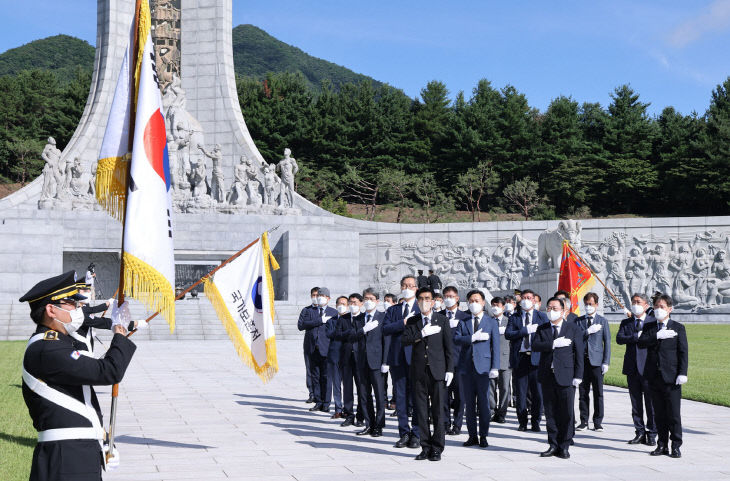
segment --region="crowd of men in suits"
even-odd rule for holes
[[[374,289],[335,298],[333,306],[328,287],[311,288],[312,304],[302,309],[297,327],[304,332],[304,354],[311,411],[329,412],[334,403],[333,419],[340,420],[340,427],[358,426],[357,436],[382,437],[387,407],[397,419],[398,439],[394,447],[422,449],[415,459],[440,461],[447,435],[459,435],[465,420],[468,437],[462,446],[487,448],[490,422],[505,423],[509,405],[514,403],[518,430],[540,432],[544,414],[549,447],[540,456],[568,458],[575,432],[591,428],[603,432],[603,379],[610,366],[611,333],[608,321],[597,312],[599,298],[594,292],[584,295],[585,315],[578,316],[572,312],[569,292],[559,291],[547,301],[543,312],[539,295],[528,289],[488,300],[481,290],[471,290],[464,299],[468,310],[460,310],[461,296],[455,286],[434,289],[429,281],[408,275],[402,278],[400,295],[386,294],[382,302]],[[633,294],[631,310],[619,326],[616,343],[626,345],[623,372],[627,377],[636,436],[627,443],[656,446],[650,454],[681,457],[682,432],[680,411],[681,385],[687,382],[688,350],[684,326],[670,318],[672,298],[657,292],[651,306],[646,294]],[[579,419],[575,421],[574,408],[576,390],[579,398]],[[388,399],[388,380],[392,387],[392,398]],[[592,393],[593,417],[589,420]]]

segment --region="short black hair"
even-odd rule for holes
[[[455,286],[449,285],[450,286],[446,286],[442,291],[442,292],[444,295],[448,293],[448,292],[452,292],[456,294],[458,297],[459,293],[458,290]]]
[[[537,300],[539,302],[543,301],[542,300],[541,296],[539,294],[535,293],[534,296]]]
[[[512,302],[516,302],[516,298],[512,295],[509,294],[504,296],[504,301],[505,303]]]
[[[505,304],[505,299],[501,297],[495,297],[491,299],[490,304],[492,305],[496,304],[503,305]]]
[[[337,298],[335,304],[337,304],[338,303],[340,299],[345,299],[345,301],[348,301],[348,298],[345,296],[340,296],[338,297]]]
[[[565,309],[565,304],[563,299],[558,297],[552,296],[548,301],[546,305],[549,305],[551,301],[556,301],[560,303],[562,309]]]
[[[435,293],[435,291],[433,297],[435,299],[443,299],[443,295],[439,293]]]
[[[527,294],[532,294],[534,297],[535,292],[533,290],[529,289],[523,289],[520,295],[523,297]]]
[[[563,296],[566,298],[570,298],[570,294],[567,291],[563,290],[559,290],[555,292],[554,297]]]
[[[363,300],[363,296],[358,293],[352,293],[351,295],[350,293],[348,300],[356,299],[360,301],[361,303]]]
[[[35,324],[40,325],[42,324],[47,304],[43,304],[43,305],[35,307],[30,314],[31,319],[33,320]]]
[[[393,302],[394,304],[397,303],[398,300],[395,294],[388,293],[384,295],[384,299],[385,301],[389,300]]]
[[[593,299],[596,304],[599,302],[599,298],[597,294],[593,292],[588,292],[584,297],[583,299],[585,303],[588,299]]]
[[[432,298],[434,297],[434,293],[432,289],[428,287],[422,287],[424,288],[419,288],[416,293],[416,298],[420,297],[421,295],[426,293],[430,293]]]
[[[379,296],[375,289],[371,287],[367,287],[362,293],[363,297],[370,294],[374,296],[376,300],[379,300]]]
[[[671,307],[673,306],[673,302],[672,297],[666,294],[661,294],[653,298],[653,305],[656,305],[659,301],[663,301],[666,303],[667,307]]]
[[[478,294],[484,302],[486,299],[483,292],[479,290],[475,289],[470,291],[469,291],[466,297],[467,302],[473,294]]]
[[[319,289],[319,287],[314,287],[310,289],[310,298],[312,294],[314,294],[318,293]]]
[[[409,278],[413,279],[415,283],[416,279],[415,276],[408,274],[410,275],[406,275],[401,278],[400,285],[403,285],[404,281]]]

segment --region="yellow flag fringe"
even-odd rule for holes
[[[124,274],[124,295],[140,300],[150,311],[159,312],[167,320],[172,334],[175,328],[175,311],[174,307],[175,293],[173,287],[163,275],[143,261],[127,252],[123,252]]]
[[[112,157],[100,159],[98,163],[95,182],[96,198],[100,206],[109,213],[112,217],[121,222],[123,221],[126,204],[127,187],[126,187],[131,155],[128,154],[122,157]]]
[[[221,294],[210,277],[204,278],[204,291],[214,308],[217,314],[228,334],[238,355],[244,364],[254,370],[264,383],[270,381],[278,371],[278,363],[276,353],[276,348],[275,335],[265,341],[267,356],[266,363],[262,366],[258,365],[235,322],[226,306]]]
[[[137,42],[136,63],[134,67],[134,82],[135,86],[134,91],[134,101],[133,105],[137,105],[139,90],[139,86],[141,66],[143,61],[147,61],[144,58],[144,49],[148,34],[151,30],[151,14],[148,1],[141,1],[139,12],[136,12],[138,21],[137,32]]]

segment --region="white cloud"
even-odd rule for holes
[[[730,0],[715,0],[695,16],[683,22],[670,32],[668,38],[668,43],[673,46],[678,47],[684,47],[696,41],[706,34],[714,32],[721,32],[730,28]]]

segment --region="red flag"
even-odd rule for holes
[[[563,248],[558,286],[558,290],[564,290],[570,293],[571,307],[571,312],[580,315],[579,304],[579,300],[587,293],[591,290],[595,282],[595,278],[587,265],[583,263],[573,251],[569,245],[568,241],[563,241]]]

